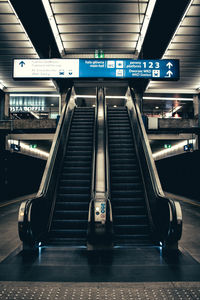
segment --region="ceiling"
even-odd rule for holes
[[[174,94],[179,93],[191,94],[198,93],[197,89],[200,85],[199,77],[200,73],[200,0],[170,0],[166,1],[160,0],[108,0],[31,0],[0,0],[0,84],[3,84],[5,92],[57,92],[62,85],[68,85],[67,81],[37,80],[17,81],[12,79],[12,64],[14,58],[45,58],[78,57],[94,57],[94,49],[102,49],[107,57],[142,58],[146,59],[175,58],[180,59],[180,66],[181,76],[180,81],[175,82],[165,81],[151,81],[144,84],[148,93]],[[107,86],[110,95],[116,94],[116,85],[120,89],[118,83],[114,82]],[[81,95],[81,87],[90,86],[89,82],[84,82],[78,86]],[[119,91],[120,96],[123,93]]]

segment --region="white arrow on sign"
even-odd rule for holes
[[[172,74],[173,76],[173,72],[169,70],[166,74],[169,76],[165,76],[170,78]]]
[[[169,61],[166,65],[170,70],[171,68],[172,66],[173,68],[173,64],[170,62]]]

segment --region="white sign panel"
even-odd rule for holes
[[[57,59],[15,59],[14,62],[13,77],[16,78],[71,78],[75,78],[79,77],[79,59],[69,59],[65,60]]]

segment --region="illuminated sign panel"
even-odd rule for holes
[[[147,60],[103,59],[14,59],[13,77],[14,79],[21,78],[93,78],[143,78],[150,79],[173,80],[179,80],[179,60]]]

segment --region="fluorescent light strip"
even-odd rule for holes
[[[143,99],[146,100],[161,100],[166,101],[170,100],[175,101],[193,101],[193,98],[181,98],[165,97],[152,97],[144,96]]]
[[[127,97],[125,96],[105,96],[105,98],[110,99],[127,99]],[[96,95],[76,95],[75,98],[96,98]]]
[[[124,96],[107,96],[104,98],[113,99],[128,99],[128,97]]]
[[[171,153],[176,150],[180,150],[182,149],[183,151],[183,147],[188,144],[188,140],[185,140],[175,145],[170,148],[165,149],[157,152],[153,154],[153,158],[156,159],[158,157],[166,154],[166,155]],[[189,143],[193,143],[193,145],[196,141],[195,139],[191,139],[190,138]]]
[[[157,0],[149,0],[149,1],[145,15],[144,20],[142,25],[141,30],[139,34],[139,38],[137,43],[136,50],[138,51],[138,55],[140,53],[144,40],[148,27],[150,21],[154,8],[156,1]]]
[[[167,118],[172,117],[173,113],[177,112],[181,107],[182,109],[182,106],[178,106],[176,107],[172,110],[169,112],[165,113],[165,118]]]
[[[3,83],[3,81],[0,81],[0,89],[3,90],[4,90],[5,86]]]
[[[75,98],[96,98],[96,95],[76,95]]]
[[[19,94],[10,94],[11,97],[15,97],[19,96],[24,97],[59,97],[57,98],[61,97],[57,94],[25,94],[21,93]]]
[[[29,145],[24,143],[20,141],[20,147],[24,150],[26,150],[30,153],[37,155],[37,154],[40,155],[44,156],[44,157],[48,158],[49,154],[49,153],[39,149],[30,148]],[[9,147],[11,143],[14,144],[18,145],[19,140],[18,142],[18,140],[14,140],[10,139],[8,141]]]
[[[173,36],[168,45],[162,58],[166,57],[164,56],[167,55],[167,51],[168,51],[171,45],[172,44],[175,37],[182,23],[190,8],[194,0],[190,0],[190,1],[186,10],[182,18],[181,19],[181,20],[178,25]]]
[[[64,49],[58,29],[54,16],[49,0],[42,0],[43,5],[47,15],[52,31],[60,53],[62,57],[65,53],[65,49]]]

